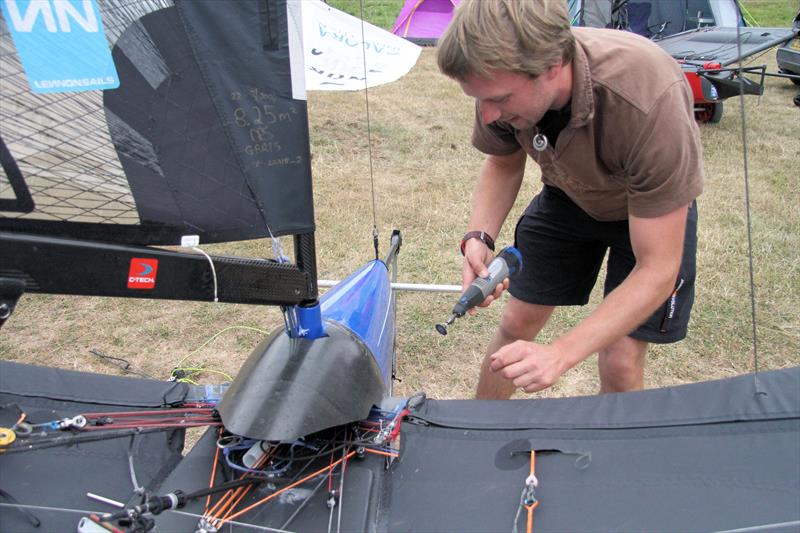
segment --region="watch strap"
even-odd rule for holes
[[[495,251],[495,243],[493,238],[489,234],[484,231],[468,231],[463,237],[461,241],[460,246],[461,254],[464,255],[466,242],[471,239],[477,239],[484,243],[491,251]]]

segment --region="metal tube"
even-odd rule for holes
[[[399,283],[395,282],[390,284],[393,290],[404,291],[434,292],[461,293],[463,288],[459,285],[445,285],[427,284]],[[341,282],[334,280],[322,280],[322,279],[317,282],[318,287],[323,288],[330,288]]]

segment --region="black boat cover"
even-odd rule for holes
[[[800,524],[800,367],[721,380],[640,392],[576,398],[500,401],[427,400],[402,426],[400,456],[386,468],[386,459],[370,456],[348,462],[341,497],[342,519],[327,508],[324,474],[237,518],[234,530],[249,531],[245,524],[291,531],[325,531],[329,522],[345,531],[513,531],[526,478],[530,475],[530,450],[535,450],[538,505],[533,514],[533,531],[720,531],[742,529],[749,531],[797,531]],[[88,491],[126,502],[133,496],[128,461],[129,438],[0,456],[0,488],[22,504],[54,508],[29,510],[53,530],[72,530],[87,511],[113,511],[85,497]],[[65,371],[0,362],[0,402],[14,402],[36,419],[111,408],[119,405],[162,406],[187,393],[172,384]],[[176,459],[181,439],[175,434],[150,434],[137,437],[133,460],[140,483],[162,493],[176,489],[191,491],[208,485],[216,432],[210,430],[181,462]],[[201,512],[196,504],[180,512],[165,512],[157,517],[158,531],[193,531]],[[37,531],[23,513],[0,501],[0,521],[6,531]],[[247,498],[253,503],[275,488],[265,484]],[[524,510],[517,516],[516,529],[526,529],[527,514]]]
[[[0,454],[0,530],[7,532],[34,531],[75,531],[80,518],[92,510],[107,512],[115,509],[86,498],[87,491],[128,504],[133,495],[133,485],[128,457],[132,457],[135,478],[138,484],[149,490],[157,487],[180,461],[184,442],[184,429],[141,434],[132,439],[130,435],[118,439],[89,442],[13,454]],[[82,413],[152,409],[181,403],[187,398],[188,388],[187,384],[92,374],[2,361],[0,365],[0,426],[8,428],[17,421],[7,417],[22,410],[30,423],[38,423],[72,417]],[[28,511],[42,522],[39,527],[34,527],[28,516],[16,508],[6,506],[14,502],[41,507]]]
[[[797,31],[791,28],[709,27],[673,35],[656,42],[658,45],[674,58],[682,62],[701,66],[706,63],[718,63],[723,67],[733,65],[763,51],[786,42],[796,35]]]

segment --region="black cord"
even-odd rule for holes
[[[137,428],[123,429],[100,432],[94,432],[86,434],[60,436],[49,438],[42,438],[42,440],[29,444],[18,440],[9,447],[3,449],[2,453],[7,454],[20,453],[61,446],[67,446],[81,443],[122,438],[134,435],[174,430],[179,428],[173,427],[159,427],[157,428]]]
[[[143,372],[133,369],[131,363],[125,359],[108,355],[94,348],[89,350],[90,353],[117,366],[123,370],[123,372],[132,374],[149,379],[157,380],[157,378]]]
[[[41,525],[41,521],[34,515],[29,511],[20,505],[20,503],[10,494],[4,490],[0,488],[0,497],[2,497],[9,501],[13,508],[25,516],[28,521],[35,527],[39,527]]]
[[[216,486],[199,490],[185,495],[186,501],[189,501],[220,492],[230,489],[246,485],[253,485],[265,482],[264,478],[252,477],[226,482]]]

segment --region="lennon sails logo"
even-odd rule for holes
[[[136,258],[132,258],[130,264],[127,287],[131,289],[152,289],[155,287],[158,263],[158,259]]]
[[[26,73],[31,90],[36,93],[71,92],[111,89],[119,87],[119,80],[108,43],[105,37],[101,17],[95,0],[0,0],[0,6],[11,33],[18,55]]]

